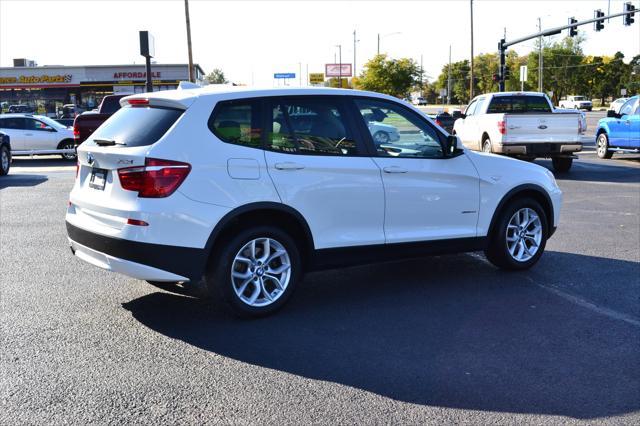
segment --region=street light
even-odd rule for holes
[[[394,33],[383,34],[385,35],[380,35],[380,33],[378,33],[377,44],[377,54],[380,55],[380,43],[381,39],[382,39],[389,36],[402,34],[402,32],[392,32]]]
[[[342,68],[341,49],[341,44],[337,45],[334,46],[339,48],[339,88],[342,88],[342,73],[341,75]]]

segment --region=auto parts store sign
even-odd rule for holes
[[[0,85],[27,84],[54,84],[58,83],[61,84],[65,84],[71,83],[72,78],[72,74],[65,74],[63,75],[53,75],[27,76],[23,75],[16,77],[0,77]]]

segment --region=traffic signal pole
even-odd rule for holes
[[[580,26],[598,22],[601,26],[604,20],[621,16],[633,16],[634,13],[640,11],[640,9],[634,8],[629,8],[623,12],[612,14],[605,16],[599,16],[588,20],[577,22],[572,22],[567,25],[552,28],[507,42],[504,38],[500,40],[498,47],[500,64],[498,77],[499,79],[499,91],[501,92],[505,91],[505,73],[506,65],[505,61],[506,57],[506,51],[509,47],[535,38],[560,34],[563,30],[576,28]]]

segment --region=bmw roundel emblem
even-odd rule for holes
[[[93,157],[92,153],[88,152],[90,153],[87,153],[87,161],[89,165],[92,165],[94,161],[94,157]]]

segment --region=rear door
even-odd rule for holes
[[[384,195],[380,171],[372,159],[367,157],[362,139],[350,124],[352,120],[342,96],[292,97],[270,98],[267,103],[267,126],[265,152],[267,168],[282,202],[294,208],[304,216],[312,231],[315,247],[319,249],[384,243],[383,223],[384,219]]]
[[[385,192],[385,212],[384,229],[387,243],[476,237],[479,205],[479,180],[476,169],[465,154],[454,157],[444,157],[441,144],[444,136],[431,123],[415,112],[397,103],[387,100],[368,98],[357,98],[354,102],[362,121],[369,110],[380,110],[385,117],[383,123],[397,127],[400,136],[399,140],[378,146],[370,138],[371,150],[375,162],[381,170]]]
[[[4,118],[0,118],[0,131],[10,136],[11,150],[16,151],[25,150],[25,128],[26,126],[24,117],[8,117]]]

